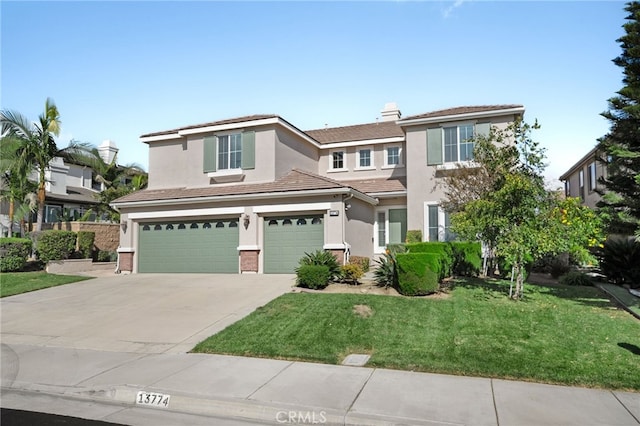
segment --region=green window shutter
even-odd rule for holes
[[[209,136],[204,138],[203,161],[203,173],[214,172],[218,169],[216,168],[217,158],[217,138],[214,136]]]
[[[442,128],[431,128],[427,130],[427,165],[438,165],[443,164],[442,132]]]
[[[488,137],[490,132],[491,123],[477,123],[475,127],[475,135],[477,136],[481,136]]]
[[[248,131],[242,133],[242,148],[241,169],[255,169],[255,131]]]

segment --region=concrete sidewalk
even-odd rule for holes
[[[382,424],[443,425],[640,425],[640,393],[636,393],[556,386],[512,381],[354,367],[229,356],[197,354],[112,352],[15,344],[2,344],[2,406],[6,408],[29,409],[29,399],[48,395],[59,412],[62,406],[92,402],[101,406],[82,415],[100,420],[130,424],[180,424],[175,416],[179,413],[202,416],[219,425],[221,419],[268,424],[297,424],[378,425]],[[138,391],[159,393],[170,396],[167,408],[136,406]],[[131,410],[135,410],[138,421],[131,420]],[[148,423],[141,419],[154,419]]]

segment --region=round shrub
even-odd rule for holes
[[[82,258],[87,259],[92,257],[93,248],[95,239],[95,232],[91,231],[78,231],[77,236],[78,250]]]
[[[43,262],[47,262],[53,260],[61,260],[68,259],[70,255],[74,252],[76,243],[76,233],[71,231],[50,230],[52,231],[43,231],[38,237],[36,248],[37,257]]]
[[[322,266],[326,266],[329,270],[330,275],[330,279],[340,278],[341,273],[341,267],[336,258],[331,252],[323,250],[318,250],[312,253],[305,253],[305,256],[299,260],[300,266],[311,265]]]
[[[396,258],[397,263],[398,291],[402,294],[408,296],[417,296],[430,294],[436,292],[439,286],[439,273],[433,270],[438,268],[440,264],[439,260],[440,256],[432,253],[407,253],[403,254],[398,254]]]
[[[350,263],[342,266],[342,274],[343,280],[356,284],[358,283],[358,281],[364,274],[362,267],[358,264]]]
[[[297,286],[313,289],[322,289],[327,286],[331,277],[331,273],[329,267],[322,265],[303,265],[296,269],[297,279]]]
[[[0,241],[0,250],[2,250],[2,255],[0,259],[0,272],[13,272],[22,270],[26,264],[26,262],[31,253],[32,243],[30,239],[16,238],[2,238]]]

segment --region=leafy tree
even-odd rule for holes
[[[599,140],[598,150],[601,155],[600,160],[607,164],[607,177],[600,180],[606,189],[598,206],[603,217],[608,223],[610,232],[630,234],[636,233],[636,238],[640,240],[640,2],[635,1],[627,4],[625,9],[629,14],[623,27],[627,33],[618,40],[622,48],[622,54],[613,60],[616,65],[622,67],[624,75],[623,81],[624,87],[618,91],[616,96],[609,99],[609,110],[601,114],[611,122],[610,132]]]
[[[444,179],[445,193],[448,199],[444,206],[452,213],[452,227],[454,232],[466,239],[480,239],[488,246],[491,253],[503,259],[511,268],[511,275],[516,287],[510,289],[510,296],[517,299],[522,298],[527,265],[545,255],[568,251],[585,259],[589,256],[586,247],[602,243],[602,235],[598,219],[578,205],[575,200],[562,201],[546,190],[543,177],[545,150],[531,138],[531,131],[540,127],[536,122],[532,126],[520,120],[514,122],[504,130],[492,129],[488,136],[475,137],[474,164],[465,167],[463,173],[453,173]],[[469,188],[474,182],[483,182],[483,188]]]
[[[13,237],[13,226],[16,217],[20,218],[22,224],[26,215],[35,211],[37,204],[36,193],[38,186],[28,179],[30,171],[25,165],[17,161],[15,155],[17,149],[17,145],[14,140],[4,138],[0,140],[0,170],[3,172],[0,176],[0,199],[8,201],[9,205],[9,210],[8,214],[9,222],[8,236]],[[25,227],[21,226],[21,230]]]
[[[59,135],[61,122],[58,110],[53,100],[47,98],[44,111],[38,118],[38,122],[33,123],[17,111],[1,110],[0,115],[1,130],[3,145],[15,147],[11,157],[13,163],[7,170],[19,173],[21,179],[34,171],[38,174],[37,203],[37,216],[36,231],[41,231],[44,218],[46,170],[52,160],[64,152],[71,157],[77,148],[73,143],[62,150],[58,149],[54,137]]]

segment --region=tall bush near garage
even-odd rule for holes
[[[68,259],[75,249],[76,243],[76,233],[71,231],[52,230],[50,231],[44,231],[38,236],[36,248],[36,254],[38,259],[44,262],[47,262],[53,260],[61,260]]]
[[[405,253],[396,255],[397,264],[398,284],[398,291],[402,294],[408,296],[417,296],[430,294],[436,292],[439,286],[439,277],[441,261],[439,254],[425,253]]]
[[[95,232],[91,231],[77,231],[77,239],[78,251],[83,259],[87,259],[92,257],[95,238]]]
[[[0,258],[0,272],[10,272],[19,271],[23,269],[30,254],[32,249],[32,243],[30,239],[16,238],[2,238],[0,241],[0,250],[2,251],[2,255]]]

